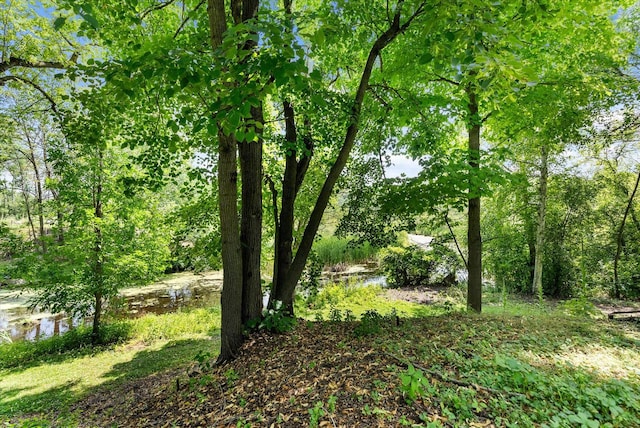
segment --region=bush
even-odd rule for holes
[[[430,278],[435,267],[435,262],[432,256],[418,247],[413,246],[406,249],[405,248],[393,247],[389,248],[386,254],[382,259],[382,267],[387,279],[387,284],[391,287],[406,287],[422,285],[426,285],[430,283]]]

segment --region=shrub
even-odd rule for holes
[[[392,287],[407,287],[423,285],[444,285],[449,286],[455,284],[456,271],[460,268],[460,263],[456,255],[447,246],[435,244],[432,249],[426,250],[416,246],[411,246],[407,248],[397,247],[388,247],[382,259],[382,269],[386,276],[388,285]]]

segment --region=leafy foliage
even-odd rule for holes
[[[255,320],[249,323],[248,327],[275,333],[284,333],[292,330],[295,326],[297,321],[289,313],[288,314],[280,301],[276,301],[273,308],[265,309],[261,320]]]
[[[436,285],[450,286],[456,282],[456,273],[460,267],[458,258],[453,251],[444,245],[435,244],[431,250],[425,250],[417,246],[411,246],[407,248],[397,247],[390,247],[386,249],[381,262],[382,269],[386,276],[388,285],[392,287],[410,287]]]

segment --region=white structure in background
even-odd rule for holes
[[[434,237],[422,235],[408,234],[408,239],[410,244],[417,246],[424,250],[431,250],[431,242],[433,241]]]

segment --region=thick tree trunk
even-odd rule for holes
[[[482,306],[482,251],[481,228],[480,224],[481,204],[479,184],[480,152],[480,135],[481,125],[478,113],[478,103],[473,88],[468,87],[467,91],[469,98],[469,111],[468,138],[469,174],[468,227],[468,284],[467,307],[476,312],[481,312]]]
[[[234,358],[243,341],[242,303],[243,295],[242,283],[243,279],[243,271],[240,234],[238,219],[237,199],[238,193],[237,185],[236,142],[234,136],[226,136],[219,131],[218,171],[219,207],[222,244],[223,284],[221,299],[222,316],[221,341],[221,349],[218,361],[223,362]]]
[[[256,142],[239,142],[240,163],[242,182],[241,237],[243,275],[242,286],[243,293],[242,298],[242,323],[260,318],[262,313],[262,293],[260,269],[261,265],[262,221],[262,137]],[[252,109],[253,120],[263,122],[262,107],[256,107]]]
[[[304,231],[302,239],[286,276],[282,282],[278,283],[274,290],[272,299],[282,301],[284,308],[293,315],[293,301],[295,288],[306,264],[313,242],[334,187],[346,164],[358,133],[362,106],[372,71],[382,50],[409,26],[413,19],[424,11],[424,4],[420,5],[409,19],[403,24],[399,23],[404,2],[400,0],[397,5],[395,14],[389,28],[375,41],[369,52],[352,107],[351,122],[347,128],[343,143],[337,158],[331,168],[321,190]],[[282,235],[282,224],[280,232]]]
[[[632,192],[629,198],[617,235],[617,247],[614,262],[614,298],[621,299],[621,289],[618,270],[620,257],[622,252],[624,239],[624,229],[627,218],[629,215],[636,194],[640,183],[640,172],[639,172]]]
[[[255,131],[258,136],[258,142],[239,142],[239,150],[242,185],[241,232],[242,264],[243,268],[242,295],[242,318],[243,324],[250,320],[259,319],[262,315],[262,297],[261,274],[262,216],[262,152],[263,148],[262,127],[256,127]],[[245,22],[257,17],[259,4],[259,0],[243,0],[242,5],[241,21]],[[251,118],[254,123],[264,125],[262,103],[251,108]],[[243,50],[254,50],[257,46],[256,42],[250,38],[244,45]],[[232,4],[239,3],[235,0]]]
[[[262,202],[261,189],[261,144],[242,148],[241,161],[244,172],[243,181],[247,181],[243,189],[243,234],[245,249],[243,254],[238,215],[237,199],[238,194],[236,149],[238,145],[234,135],[225,135],[218,126],[218,181],[223,270],[223,287],[221,299],[222,314],[221,337],[221,349],[218,362],[222,363],[235,357],[243,341],[243,321],[260,312],[261,298],[260,273],[261,219]],[[208,13],[211,45],[216,50],[222,43],[224,33],[227,29],[224,0],[208,0]],[[233,19],[236,24],[256,16],[258,8],[258,0],[232,0],[230,5]],[[262,119],[262,111],[258,106],[251,110],[253,115]],[[244,272],[243,258],[248,262],[247,273]],[[245,279],[250,285],[245,289],[243,283]]]
[[[546,211],[547,195],[548,167],[548,149],[544,144],[541,148],[541,160],[539,190],[539,199],[538,214],[536,232],[535,260],[534,265],[534,272],[532,290],[533,294],[542,297],[542,280],[543,262],[545,238]]]

